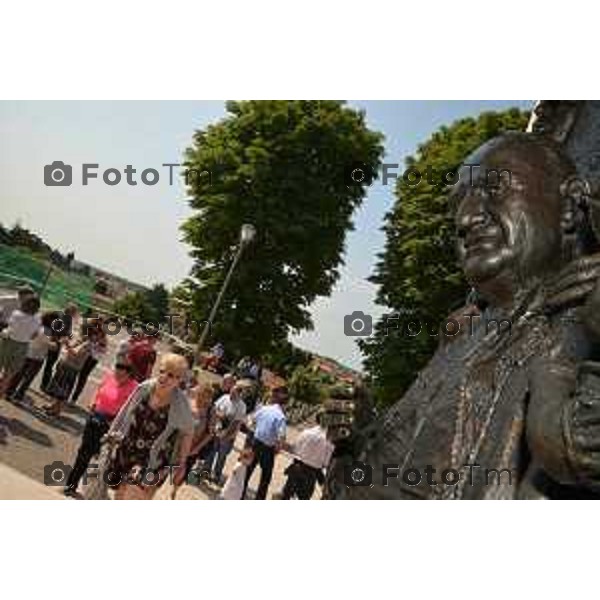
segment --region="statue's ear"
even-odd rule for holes
[[[581,227],[583,223],[589,219],[590,199],[590,187],[587,181],[577,176],[572,176],[567,179],[561,184],[560,189],[563,207],[561,221],[561,227],[563,234],[574,234]]]

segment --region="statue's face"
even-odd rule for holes
[[[459,258],[467,279],[477,288],[492,282],[499,282],[512,287],[526,284],[526,279],[540,275],[556,267],[561,255],[561,203],[558,186],[548,185],[551,175],[545,167],[543,157],[505,144],[487,144],[468,158],[465,164],[480,164],[479,168],[463,166],[459,172],[459,180],[451,194],[457,204],[456,220]],[[555,189],[556,193],[547,193]]]

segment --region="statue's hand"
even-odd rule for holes
[[[357,457],[363,444],[363,433],[366,426],[373,421],[376,415],[370,400],[364,389],[361,387],[353,389],[348,389],[346,394],[336,394],[334,398],[329,399],[324,402],[323,424],[326,428],[328,437],[335,447],[332,460],[327,472],[323,492],[323,498],[333,498],[340,497],[340,490],[344,489],[343,478],[345,465],[352,463]]]
[[[592,335],[600,340],[600,253],[586,256],[571,262],[551,281],[548,287],[548,297],[545,306],[551,310],[559,310],[567,306],[578,306],[578,315]]]
[[[588,361],[582,364],[579,371],[577,389],[573,404],[566,415],[567,421],[567,436],[569,444],[569,458],[572,465],[578,473],[578,478],[584,479],[595,487],[600,487],[600,363]]]
[[[355,404],[353,400],[332,399],[324,401],[324,412],[322,424],[327,429],[328,437],[334,444],[351,437],[355,419]]]
[[[361,385],[355,387],[339,388],[334,389],[330,398],[324,401],[323,426],[327,428],[328,436],[332,442],[338,444],[347,442],[355,438],[357,434],[372,422],[376,416],[371,397]]]

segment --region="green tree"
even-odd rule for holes
[[[118,314],[129,319],[145,323],[150,322],[157,324],[166,323],[166,317],[169,313],[169,294],[166,288],[163,284],[156,284],[150,289],[143,292],[133,292],[129,293],[119,300],[114,303],[113,310]]]
[[[291,399],[295,402],[300,402],[308,404],[316,404],[321,398],[321,386],[318,378],[308,366],[299,366],[294,369],[289,381],[289,391]]]
[[[132,292],[127,294],[113,304],[113,311],[117,314],[133,321],[142,322],[152,321],[154,318],[154,313],[153,308],[146,298],[146,295],[139,292]]]
[[[235,252],[241,225],[246,222],[254,224],[258,233],[254,241],[245,251],[212,328],[212,340],[220,339],[234,356],[245,354],[261,356],[287,339],[289,333],[312,328],[308,308],[317,296],[328,295],[339,276],[346,232],[352,228],[351,215],[360,204],[367,190],[362,186],[347,186],[344,175],[347,164],[361,160],[377,171],[383,151],[381,134],[368,130],[363,114],[338,101],[245,101],[227,103],[228,116],[218,123],[195,133],[192,146],[186,152],[187,181],[193,215],[183,225],[184,240],[191,245],[195,263],[191,274],[196,284],[192,296],[195,318],[201,320],[207,317]]]
[[[144,296],[146,301],[151,308],[151,317],[153,321],[159,322],[163,322],[169,313],[169,292],[163,284],[156,284],[149,290],[145,292]]]
[[[375,337],[358,342],[366,356],[365,367],[370,375],[378,403],[388,404],[398,399],[429,360],[439,341],[439,336],[431,336],[426,330],[426,324],[436,328],[454,310],[463,305],[469,289],[456,260],[453,219],[448,206],[448,194],[451,188],[441,183],[441,174],[455,170],[473,150],[489,139],[509,130],[524,130],[529,115],[515,108],[504,112],[486,112],[475,118],[461,119],[448,127],[444,126],[425,143],[419,147],[416,154],[406,160],[406,166],[415,168],[423,175],[429,166],[439,176],[430,178],[435,183],[429,183],[424,177],[418,185],[410,185],[402,178],[398,179],[395,191],[397,201],[385,218],[386,244],[370,280],[379,285],[376,302],[390,309],[388,314],[405,311],[421,322],[423,328],[421,334],[413,338],[389,328],[386,336],[385,318],[375,325]],[[411,319],[408,315],[396,321],[401,329]]]
[[[312,358],[312,354],[298,347],[286,340],[271,348],[269,352],[263,356],[264,365],[278,375],[287,379],[291,376],[296,367],[308,365]]]

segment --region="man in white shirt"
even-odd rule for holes
[[[13,310],[8,320],[8,325],[0,335],[0,397],[4,396],[6,392],[11,379],[21,368],[25,361],[30,341],[35,337],[41,324],[40,318],[37,314],[40,304],[39,298],[34,294],[25,298],[20,309]]]
[[[331,459],[334,447],[327,437],[327,432],[323,425],[324,413],[318,413],[317,418],[317,425],[302,432],[291,448],[295,457],[294,463],[286,469],[287,480],[282,491],[281,498],[286,500],[295,497],[302,500],[309,500],[312,496],[317,482],[322,484],[324,480],[323,470],[327,468]]]
[[[45,312],[41,318],[41,325],[36,335],[29,343],[25,361],[20,369],[11,379],[6,392],[6,398],[19,402],[30,402],[26,393],[35,378],[43,366],[46,357],[49,350],[58,348],[58,342],[47,335],[47,331],[51,326],[53,321],[56,317],[57,313],[53,312]]]
[[[211,478],[217,483],[221,483],[223,469],[228,455],[232,450],[235,438],[246,417],[246,406],[242,398],[241,388],[237,383],[231,390],[229,394],[223,394],[216,402],[214,406],[211,427],[214,433],[214,441],[206,459],[204,467],[209,473]]]
[[[19,286],[16,293],[0,295],[0,330],[6,328],[11,315],[14,310],[20,309],[24,300],[34,295],[35,293],[33,289],[29,286]]]

